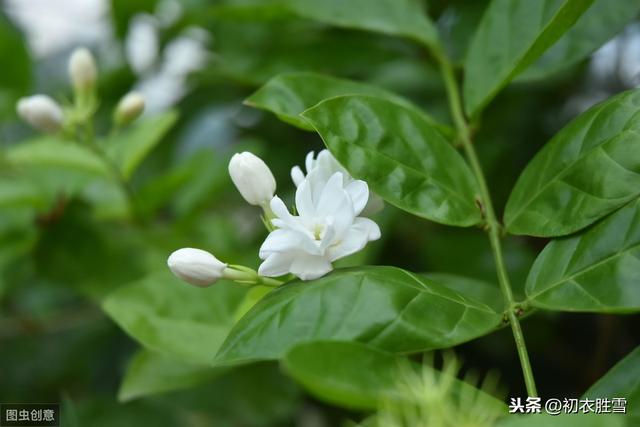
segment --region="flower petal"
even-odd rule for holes
[[[360,214],[367,204],[369,197],[369,191],[368,186],[365,181],[359,180],[355,180],[347,185],[345,189],[351,198],[353,205],[354,213],[356,216]]]
[[[380,239],[380,230],[377,224],[368,218],[358,217],[349,229],[340,243],[330,248],[327,254],[332,262],[357,252],[364,248],[369,241]]]
[[[304,173],[303,172],[299,166],[294,166],[291,170],[291,178],[297,188],[300,184],[301,184],[305,177]]]
[[[320,254],[320,248],[316,245],[311,236],[305,233],[287,228],[288,229],[278,229],[271,232],[267,237],[261,246],[259,252],[259,258],[264,259],[274,253],[295,252],[305,252],[309,254]]]
[[[332,265],[328,260],[320,256],[316,256],[304,254],[298,254],[291,265],[290,272],[303,280],[312,280],[323,276],[332,270]]]
[[[296,254],[292,252],[286,253],[276,253],[272,254],[264,261],[260,264],[258,271],[258,275],[269,277],[278,277],[289,273],[293,261]]]

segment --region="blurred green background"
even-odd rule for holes
[[[241,103],[268,78],[285,71],[314,71],[376,84],[408,97],[444,123],[449,121],[443,84],[428,54],[408,41],[376,34],[333,28],[276,12],[248,13],[219,6],[243,1],[167,0],[15,0],[2,2],[0,21],[0,235],[0,402],[63,402],[65,426],[320,426],[333,426],[361,415],[326,405],[307,395],[272,362],[220,372],[198,363],[190,364],[142,347],[100,309],[105,296],[136,282],[141,293],[139,312],[206,323],[217,316],[233,319],[233,308],[214,303],[218,294],[238,304],[246,290],[224,284],[204,304],[197,303],[204,291],[177,282],[166,273],[166,255],[186,245],[210,250],[223,260],[258,268],[257,250],[265,235],[257,210],[245,204],[227,176],[227,163],[232,154],[247,149],[261,156],[273,170],[281,196],[291,200],[294,188],[289,178],[290,167],[302,163],[306,152],[323,148],[320,139]],[[98,60],[100,106],[96,129],[107,135],[112,109],[123,94],[134,87],[146,95],[148,119],[177,110],[180,117],[131,177],[135,203],[123,206],[110,187],[81,172],[71,172],[59,164],[35,165],[32,172],[48,184],[42,193],[16,201],[12,194],[16,184],[4,153],[38,135],[17,117],[14,104],[20,96],[46,92],[60,101],[71,97],[66,71],[68,54],[77,46],[89,46]],[[619,35],[588,59],[543,81],[523,77],[500,95],[485,114],[475,142],[500,212],[519,173],[541,146],[570,119],[598,101],[640,83],[640,24],[631,18]],[[576,397],[640,342],[639,317],[538,312],[536,322],[522,322],[537,381],[548,397]],[[454,229],[419,220],[388,205],[377,218],[384,236],[352,261],[399,266],[416,271],[448,272],[496,282],[489,242],[480,228]],[[466,368],[482,374],[495,369],[510,396],[525,395],[511,331],[505,329],[456,348]],[[487,1],[429,1],[429,14],[437,23],[451,55],[459,62]],[[546,242],[542,239],[510,238],[505,243],[505,255],[514,285],[521,288],[534,258]],[[181,300],[178,309],[167,302]],[[145,288],[150,279],[156,288]]]

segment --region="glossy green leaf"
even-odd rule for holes
[[[571,311],[627,312],[640,310],[640,288],[638,284],[640,280],[640,201],[634,201],[585,231],[574,236],[555,240],[548,244],[539,256],[534,265],[527,280],[526,291],[532,304],[547,309]]]
[[[297,72],[278,75],[269,81],[244,102],[248,105],[274,113],[282,120],[304,130],[315,130],[300,114],[304,111],[324,100],[342,95],[353,95],[357,94],[374,96],[386,99],[411,109],[419,110],[411,102],[400,96],[376,86],[345,79],[341,79],[312,72]],[[425,115],[425,120],[432,120]]]
[[[640,346],[638,346],[612,368],[602,377],[586,391],[582,397],[594,399],[599,398],[612,398],[617,397],[626,399],[626,404],[627,412],[624,418],[628,427],[640,425]]]
[[[365,180],[374,192],[390,203],[415,215],[448,225],[469,226],[481,222],[481,214],[475,202],[478,191],[476,182],[469,168],[462,157],[424,117],[412,110],[384,99],[365,96],[355,95],[337,97],[322,102],[302,114],[318,132],[331,152],[354,177]]]
[[[397,393],[395,388],[401,363],[410,363],[401,357],[359,342],[313,341],[295,346],[285,356],[283,362],[286,372],[300,383],[313,395],[330,403],[352,409],[376,410],[381,399],[394,397]]]
[[[142,280],[120,288],[108,296],[103,303],[103,307],[109,316],[129,334],[150,350],[187,362],[206,365],[211,362],[211,354],[215,354],[234,322],[234,313],[246,290],[229,283],[220,283],[210,288],[202,289],[188,285],[175,278],[168,271],[152,275]]]
[[[8,162],[16,167],[31,167],[35,168],[46,167],[53,167],[93,174],[106,177],[110,176],[110,171],[108,166],[103,159],[90,148],[80,144],[48,137],[46,137],[18,144],[13,146],[5,152],[5,158]]]
[[[276,0],[268,2],[261,2],[250,1],[240,5],[224,6],[213,9],[216,15],[232,13],[236,15],[240,14],[256,16],[261,16],[265,18],[287,14],[292,14],[302,18],[313,20],[330,25],[347,28],[379,32],[385,34],[410,38],[430,46],[437,43],[437,32],[434,26],[418,2],[411,0],[352,0],[348,1],[338,0]]]
[[[217,364],[236,364],[265,359],[282,358],[288,350],[297,344],[312,340],[351,340],[363,342],[390,352],[405,353],[449,347],[485,334],[495,329],[501,321],[501,315],[482,303],[466,298],[452,290],[403,270],[391,267],[366,267],[359,269],[344,269],[312,282],[293,281],[273,291],[256,304],[233,328],[216,357]]]
[[[601,46],[611,39],[627,25],[637,17],[640,10],[640,3],[636,1],[622,0],[596,0],[593,4],[578,20],[573,27],[566,32],[559,41],[555,44],[517,78],[516,81],[537,80],[546,77],[573,65],[584,59]]]
[[[536,60],[563,35],[590,6],[594,0],[493,0],[485,12],[478,28],[471,42],[465,62],[464,97],[465,109],[469,115],[476,115],[492,100],[494,96],[516,76]]]
[[[213,368],[209,366],[186,363],[161,354],[142,349],[135,353],[129,363],[118,392],[118,400],[126,401],[145,396],[192,387],[211,380],[226,371],[220,368]]]
[[[162,139],[175,123],[178,117],[177,113],[173,112],[168,112],[140,120],[134,124],[131,128],[125,130],[119,135],[104,142],[106,152],[109,157],[118,167],[122,175],[125,179],[129,179],[133,174],[139,165],[150,152]]]
[[[422,369],[432,369],[429,365],[421,366],[403,357],[391,354],[359,342],[313,341],[295,346],[286,355],[283,361],[286,371],[313,395],[330,403],[347,408],[369,410],[376,410],[382,401],[402,399],[401,388],[401,378],[404,373],[414,368],[417,374]],[[464,382],[457,380],[452,391],[456,392],[472,390],[485,405],[490,405],[503,411],[507,409],[502,402]]]
[[[504,217],[507,230],[512,233],[539,236],[561,236],[581,229],[640,195],[640,90],[632,90],[618,95],[588,110],[566,126],[538,153],[521,174],[508,200]]]
[[[421,275],[431,281],[437,282],[462,295],[483,303],[500,313],[504,308],[504,299],[497,284],[491,283],[476,279],[448,273],[441,273],[426,273]]]

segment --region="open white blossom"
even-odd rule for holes
[[[346,187],[355,180],[348,172],[345,168],[341,166],[331,153],[326,148],[318,153],[317,158],[313,151],[309,152],[305,159],[305,166],[307,175],[314,171],[318,174],[317,179],[327,182],[332,175],[337,172],[342,172]],[[363,210],[363,215],[368,216],[376,213],[383,209],[384,203],[380,197],[372,193],[368,193],[365,202],[365,207]],[[291,171],[291,177],[297,188],[304,180],[305,175],[299,166],[294,166]]]
[[[263,276],[275,277],[291,273],[304,280],[311,280],[322,276],[332,270],[332,262],[361,250],[368,242],[380,238],[380,229],[374,221],[359,216],[367,203],[369,192],[367,184],[363,181],[350,179],[344,172],[338,171],[326,178],[326,169],[322,168],[315,169],[307,164],[307,171],[311,170],[298,184],[296,195],[296,208],[298,215],[292,215],[281,199],[276,196],[271,201],[270,206],[276,218],[271,221],[277,229],[270,233],[260,249],[259,255],[264,261],[259,268],[259,274]]]

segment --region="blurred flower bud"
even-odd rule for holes
[[[123,126],[129,124],[141,115],[145,107],[145,99],[139,92],[129,92],[123,97],[122,97],[117,106],[114,115],[114,120],[118,125]]]
[[[54,133],[60,130],[62,126],[64,117],[63,111],[56,101],[45,95],[39,94],[19,99],[17,103],[17,111],[20,117],[35,128],[48,133]]]
[[[182,248],[172,253],[169,257],[167,263],[174,275],[190,284],[201,287],[206,287],[212,285],[224,275],[224,271],[227,265],[208,252],[199,249],[189,248]]]
[[[75,90],[79,93],[85,93],[91,91],[95,86],[97,78],[97,69],[94,58],[90,51],[85,48],[78,48],[73,51],[69,61],[69,73],[72,84]]]
[[[250,204],[258,206],[267,206],[273,197],[276,189],[276,183],[273,175],[269,168],[262,159],[249,152],[237,153],[231,158],[229,164],[229,173],[233,182],[245,200]]]

